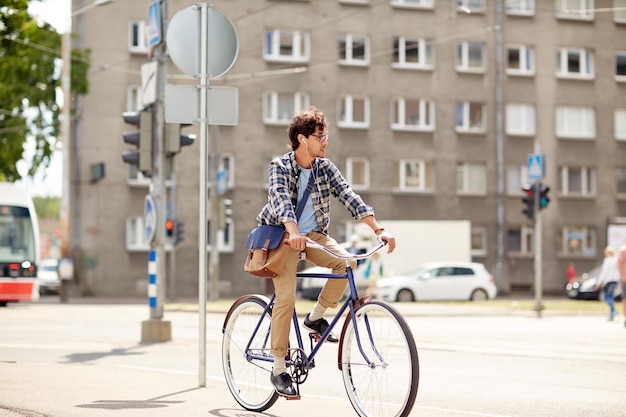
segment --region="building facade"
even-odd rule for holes
[[[472,257],[494,273],[500,292],[532,292],[534,284],[534,223],[522,214],[522,187],[527,181],[528,154],[544,155],[545,183],[551,187],[549,205],[541,213],[543,290],[547,293],[563,293],[566,265],[572,261],[580,273],[601,262],[608,220],[626,215],[626,0],[299,0],[218,0],[211,3],[232,20],[239,39],[239,56],[228,73],[210,85],[237,87],[239,98],[238,125],[211,127],[208,137],[216,143],[220,170],[229,174],[224,197],[232,200],[233,213],[219,239],[219,296],[231,297],[250,292],[269,291],[268,282],[247,276],[242,269],[247,235],[267,197],[267,165],[272,158],[288,150],[286,129],[293,112],[315,105],[330,119],[328,154],[381,220],[470,220],[472,225]],[[143,237],[143,209],[150,181],[122,161],[121,154],[131,148],[121,138],[126,129],[121,113],[142,109],[141,66],[150,60],[146,39],[149,1],[117,1],[74,18],[75,46],[91,49],[90,93],[76,100],[77,113],[73,122],[72,243],[80,287],[85,295],[146,295],[148,245]],[[193,143],[174,157],[173,172],[166,183],[178,220],[184,223],[184,240],[176,246],[168,245],[168,298],[195,296],[198,290],[199,143]],[[347,240],[352,222],[344,208],[332,206],[331,235]],[[168,84],[198,84],[170,63]],[[166,0],[168,18],[194,1]],[[105,166],[105,177],[92,179],[92,167]],[[209,194],[215,194],[215,181],[210,181]],[[210,222],[219,223],[210,212]]]

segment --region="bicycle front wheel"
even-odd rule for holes
[[[416,400],[419,380],[419,361],[414,339],[406,321],[392,306],[380,301],[370,301],[360,306],[355,313],[355,322],[349,318],[341,343],[341,367],[344,385],[351,404],[360,417],[403,417],[408,416]]]
[[[250,295],[241,298],[234,303],[225,321],[223,331],[222,356],[223,370],[228,387],[235,400],[245,409],[258,412],[266,410],[276,402],[278,395],[270,381],[270,375],[273,363],[269,352],[271,315],[267,314],[261,318],[268,301],[264,296]],[[263,356],[266,360],[249,358],[248,354]]]

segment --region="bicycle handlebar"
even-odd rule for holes
[[[368,252],[361,254],[348,254],[346,255],[342,254],[338,254],[319,244],[309,240],[307,240],[306,245],[308,247],[322,250],[336,258],[343,259],[352,259],[359,260],[366,259],[382,248],[387,245],[387,242],[383,240],[384,241],[379,242],[378,245]]]

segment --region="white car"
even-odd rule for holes
[[[41,261],[38,270],[38,282],[40,294],[43,295],[49,293],[59,294],[60,284],[58,269],[58,261],[55,259],[47,259]]]
[[[407,275],[380,278],[377,282],[381,298],[386,301],[421,301],[438,300],[442,301],[455,300],[484,300],[496,298],[497,288],[494,283],[494,279],[482,263],[464,262],[431,262],[423,265],[421,269],[415,273]]]

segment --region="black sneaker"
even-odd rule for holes
[[[275,375],[271,374],[270,381],[274,385],[276,390],[278,394],[288,397],[298,397],[297,392],[293,386],[293,382],[291,376],[286,372],[282,372],[281,374]]]
[[[330,324],[323,318],[313,321],[309,320],[309,312],[306,316],[303,324],[305,328],[314,332],[317,332],[321,337],[328,328]],[[337,344],[338,340],[332,333],[328,335],[326,341]]]

